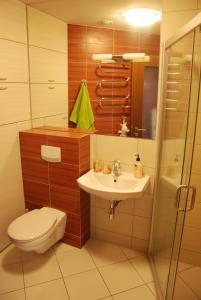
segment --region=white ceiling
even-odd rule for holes
[[[162,0],[20,0],[23,2],[33,7],[64,21],[69,24],[76,24],[93,26],[100,27],[105,27],[121,29],[126,30],[132,30],[139,31],[139,28],[134,28],[126,23],[121,16],[123,12],[129,9],[139,7],[146,7],[158,9],[161,9],[162,5]],[[158,23],[149,28],[140,30],[146,32],[160,33],[160,21]],[[102,22],[104,19],[113,21],[113,25],[104,25]]]

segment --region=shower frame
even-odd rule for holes
[[[155,179],[156,183],[154,189],[154,200],[152,217],[152,221],[150,237],[149,250],[149,256],[152,270],[154,278],[154,282],[157,290],[157,295],[160,300],[173,300],[174,285],[176,278],[177,263],[172,266],[173,255],[175,250],[174,247],[174,239],[173,242],[172,254],[171,258],[168,279],[167,288],[165,296],[162,295],[161,289],[156,270],[154,262],[152,258],[152,251],[154,244],[154,221],[156,216],[157,192],[157,183],[159,182],[160,168],[161,155],[162,145],[162,136],[165,123],[163,120],[165,104],[165,98],[167,78],[167,72],[168,62],[167,64],[168,56],[168,49],[179,41],[191,32],[193,32],[196,28],[200,26],[200,32],[201,30],[201,12],[200,12],[186,24],[178,30],[179,31],[166,41],[162,46],[162,54],[161,63],[160,76],[162,84],[162,88],[159,92],[159,101],[157,117],[157,138],[156,136],[157,144],[157,150],[156,173]],[[176,250],[178,256],[180,249],[181,241],[180,239],[179,245]],[[201,92],[201,88],[199,84],[199,95]],[[176,231],[176,224],[175,225],[175,233]],[[200,75],[200,81],[201,79],[201,73]],[[192,159],[191,164],[192,166]]]

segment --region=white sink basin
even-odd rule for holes
[[[139,179],[134,177],[133,174],[124,172],[118,177],[116,183],[115,180],[114,175],[110,174],[107,175],[102,173],[96,173],[92,170],[91,170],[85,174],[77,179],[78,185],[85,191],[89,193],[97,196],[101,198],[113,201],[114,200],[124,200],[132,198],[136,198],[142,196],[145,190],[148,185],[150,177],[149,176],[145,176]]]

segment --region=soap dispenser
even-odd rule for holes
[[[134,164],[134,177],[139,178],[143,177],[143,170],[142,165],[141,163],[139,154],[134,155],[136,156],[136,160]]]

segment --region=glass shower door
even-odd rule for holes
[[[187,200],[193,197],[193,190],[188,190],[189,183],[190,169],[192,157],[192,144],[187,144],[187,135],[190,123],[194,123],[190,114],[190,107],[192,91],[192,87],[191,83],[192,79],[194,43],[194,30],[180,40],[168,49],[166,55],[166,78],[164,99],[163,126],[161,137],[160,167],[158,177],[156,197],[156,203],[154,216],[150,254],[154,272],[155,280],[157,284],[157,289],[160,293],[160,299],[172,299],[173,288],[174,284],[174,276],[178,258],[183,224]]]

